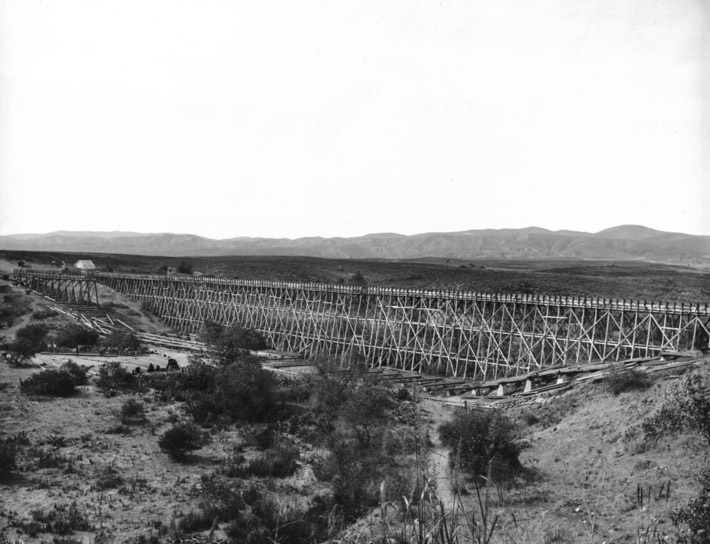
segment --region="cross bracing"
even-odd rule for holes
[[[99,303],[96,280],[83,275],[76,275],[53,272],[32,272],[17,269],[14,275],[26,288],[36,291],[57,301],[80,305],[95,305]]]
[[[707,349],[710,341],[710,307],[706,304],[686,304],[601,298],[400,289],[312,284],[124,274],[94,273],[91,278],[144,303],[150,310],[178,330],[197,332],[205,320],[257,329],[278,349],[303,352],[308,355],[323,353],[335,356],[356,349],[371,366],[386,366],[421,372],[444,374],[477,380],[510,376],[559,365],[657,355],[664,350]]]

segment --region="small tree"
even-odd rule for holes
[[[76,348],[80,346],[91,346],[96,345],[99,339],[99,335],[96,331],[85,328],[77,324],[70,324],[61,330],[57,338],[57,345],[70,348]]]
[[[364,384],[357,388],[347,400],[342,405],[341,411],[343,420],[348,424],[362,448],[369,448],[371,444],[373,429],[377,428],[393,404],[390,394],[386,389],[369,384]]]
[[[452,466],[458,465],[474,477],[484,478],[489,475],[498,481],[513,475],[521,468],[519,457],[520,449],[514,441],[514,424],[503,414],[496,410],[458,410],[451,421],[440,425],[439,435],[443,444],[451,449],[450,462]]]
[[[367,281],[360,271],[356,271],[350,279],[350,283],[354,285],[361,286],[365,286],[367,285]]]
[[[45,340],[48,330],[46,326],[42,324],[31,324],[22,328],[17,331],[15,340],[10,344],[11,360],[11,364],[19,365],[30,359],[38,352],[46,348]]]
[[[193,272],[193,264],[187,261],[181,261],[178,266],[177,268],[177,272],[183,274],[192,274]]]
[[[229,363],[242,356],[245,350],[256,350],[265,349],[267,345],[263,335],[252,329],[247,329],[237,325],[233,325],[226,327],[218,323],[211,321],[204,321],[200,336],[202,340],[213,350],[218,354],[224,363]]]
[[[98,377],[96,383],[97,388],[106,396],[110,396],[116,391],[122,391],[133,390],[137,388],[138,383],[135,375],[123,367],[117,362],[110,362],[103,365],[99,368]]]
[[[120,331],[113,331],[101,340],[101,345],[105,348],[113,351],[120,352],[128,351],[129,352],[134,352],[139,350],[141,345],[140,341],[134,334]]]
[[[175,425],[163,434],[159,441],[159,447],[177,461],[184,461],[188,452],[199,449],[206,443],[205,437],[195,425],[190,423],[184,423]]]

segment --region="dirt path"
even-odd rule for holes
[[[421,401],[421,408],[424,413],[428,415],[429,423],[429,436],[432,444],[428,451],[428,476],[435,479],[436,483],[437,496],[442,500],[447,510],[452,506],[454,497],[452,492],[451,479],[451,473],[449,469],[449,464],[448,449],[443,446],[438,435],[438,430],[439,426],[451,417],[451,409],[435,401],[425,399]]]

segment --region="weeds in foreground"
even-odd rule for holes
[[[51,533],[63,536],[72,534],[76,531],[85,531],[92,530],[92,527],[85,515],[79,508],[76,501],[69,504],[55,504],[49,511],[39,510],[33,510],[31,513],[32,520],[15,523],[15,527],[21,530],[33,538],[39,533]]]

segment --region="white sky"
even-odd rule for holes
[[[709,115],[710,79],[708,59],[709,3],[703,0],[382,0],[360,1],[0,0],[0,234],[62,230],[127,230],[145,232],[186,232],[218,238],[237,236],[295,237],[311,235],[348,236],[384,231],[406,233],[529,226],[596,231],[619,224],[636,223],[667,230],[710,235]]]

